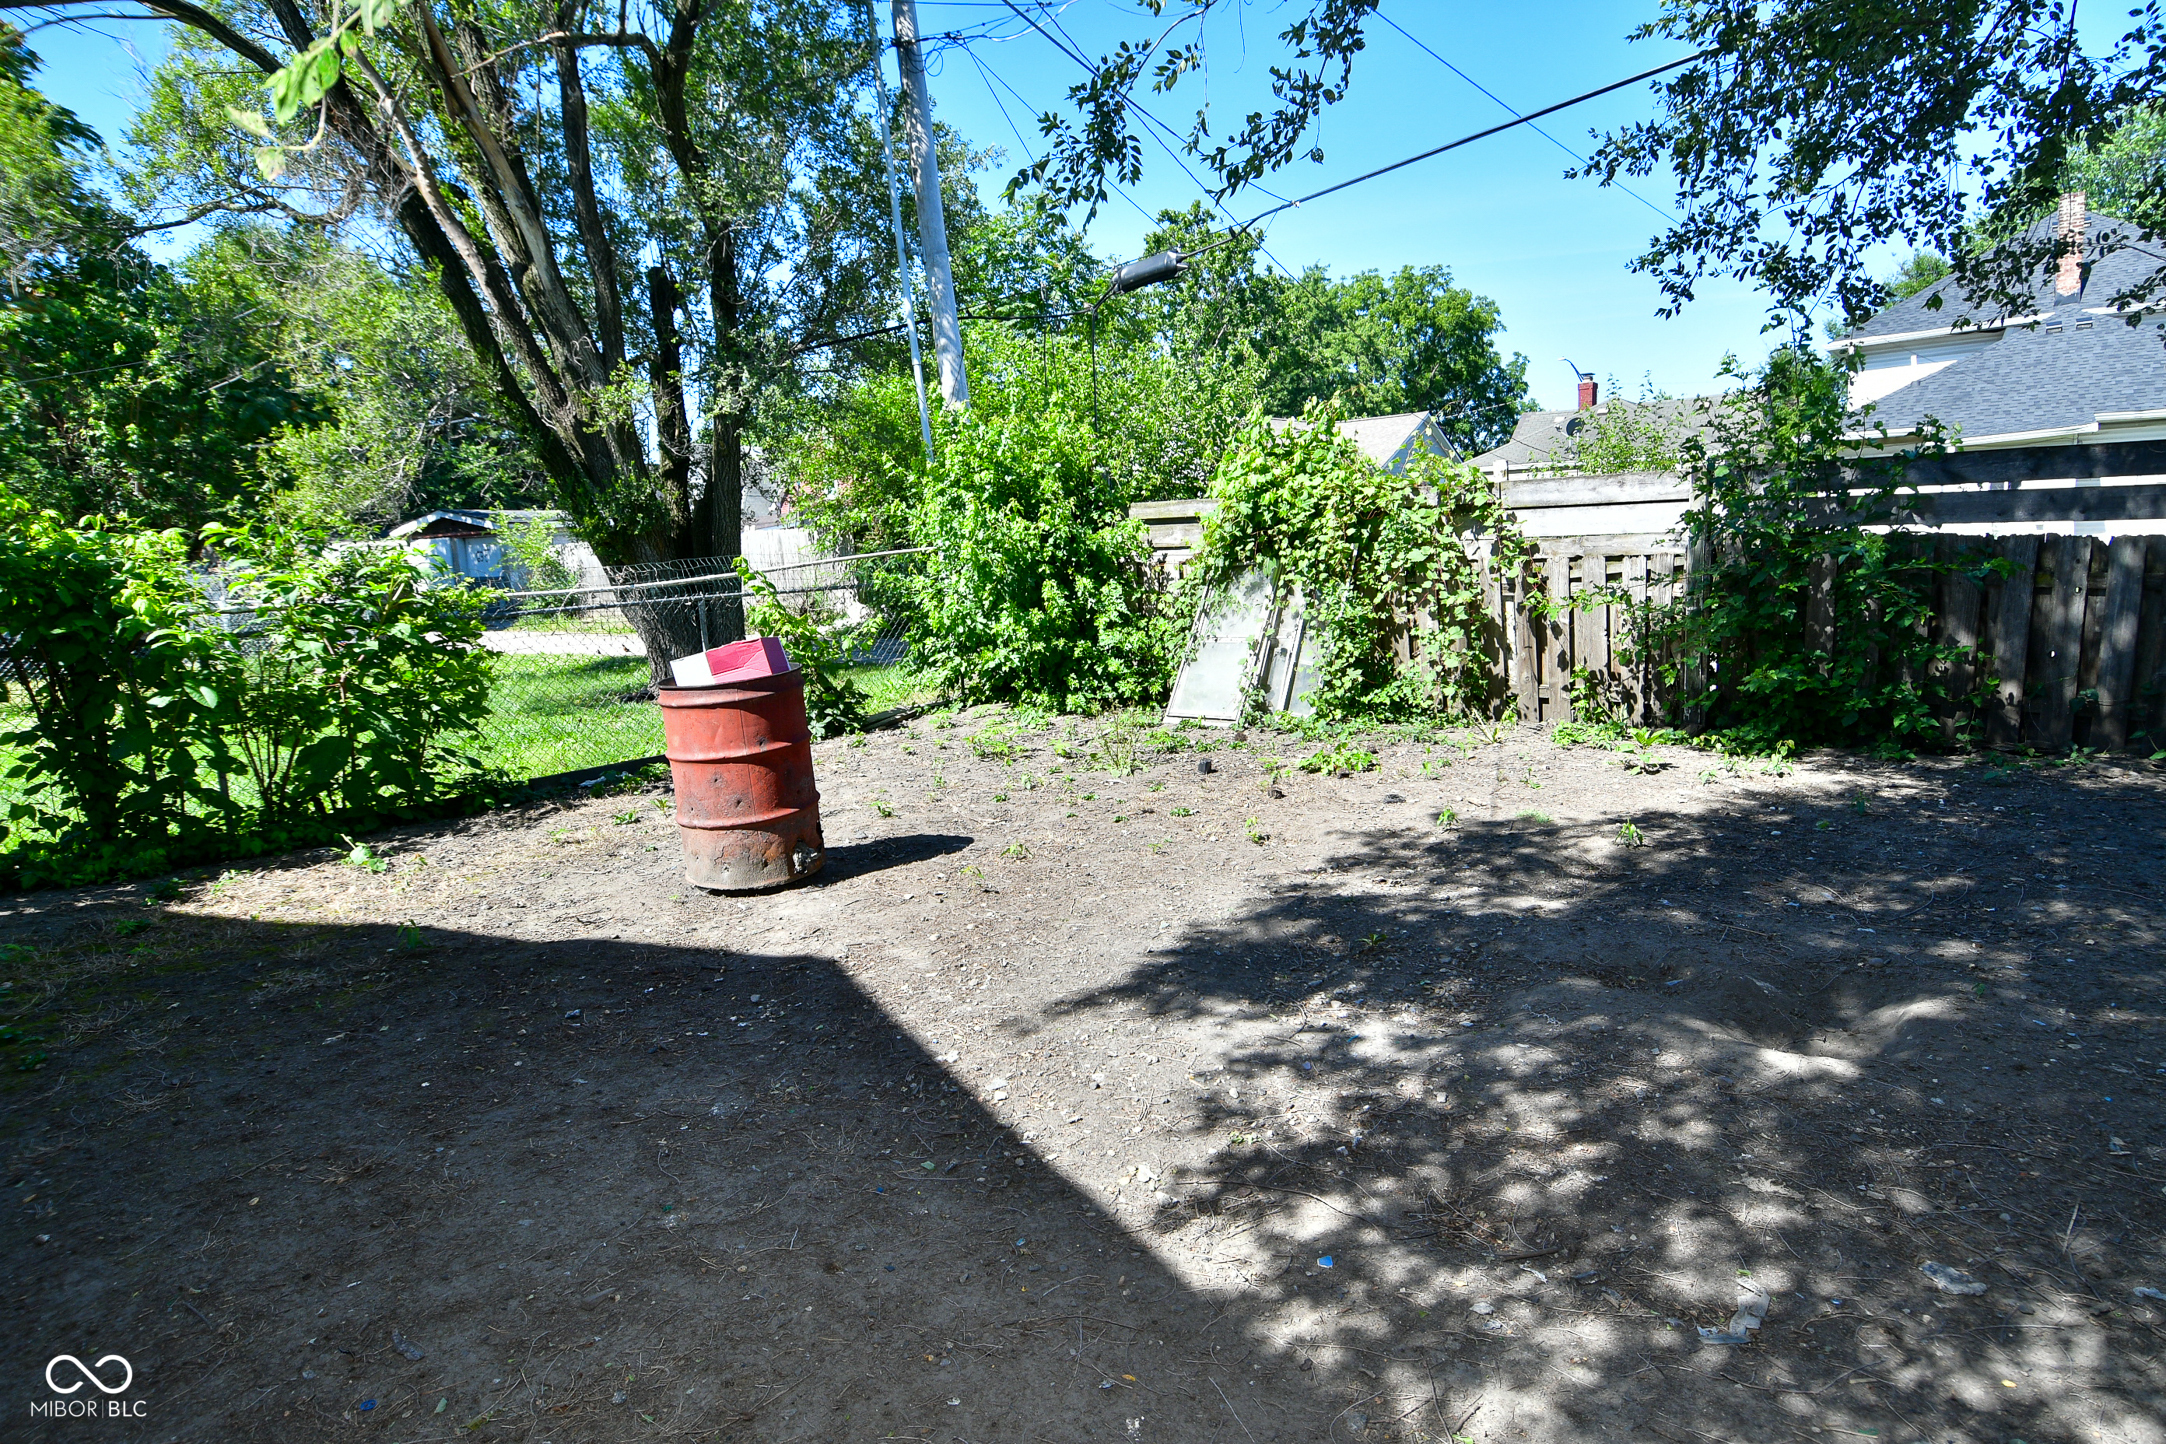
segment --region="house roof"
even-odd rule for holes
[[[2090,216],[2086,233],[2096,253],[2080,293],[2069,297],[2057,294],[2052,276],[2035,277],[2028,314],[2038,315],[2099,306],[2157,268],[2160,260],[2139,245],[2141,231],[2129,222],[2102,215]],[[1998,306],[1967,294],[1952,275],[1907,298],[1896,301],[1844,335],[1840,345],[1968,327],[2000,326],[2009,319]],[[2031,229],[2031,239],[2039,241],[2052,232],[2055,222],[2049,218]]]
[[[1368,459],[1385,468],[1397,468],[1423,448],[1447,457],[1456,454],[1443,430],[1435,425],[1432,412],[1427,410],[1383,416],[1343,419],[1336,424],[1337,434],[1351,440]],[[1303,423],[1297,418],[1271,418],[1270,425],[1276,429],[1299,428]]]
[[[2132,326],[2119,316],[2070,315],[2065,307],[2050,320],[2033,326],[2009,328],[2000,340],[1881,398],[1868,419],[1895,434],[1908,433],[1932,416],[1969,439],[2097,426],[2102,417],[2166,407],[2166,337],[2155,319]]]
[[[1607,402],[1590,409],[1524,412],[1518,417],[1512,437],[1501,445],[1472,459],[1475,465],[1487,471],[1575,470],[1574,443],[1585,427],[1619,405],[1652,410],[1666,429],[1674,429],[1679,438],[1705,426],[1711,398],[1664,398],[1639,402]]]
[[[541,519],[562,522],[562,513],[554,510],[477,510],[445,509],[433,511],[398,524],[388,531],[387,538],[401,540],[418,538],[487,536],[508,523]]]
[[[2080,291],[2060,296],[2050,276],[2038,278],[2025,314],[2009,318],[1963,291],[1952,276],[1881,311],[1837,342],[1836,350],[1861,349],[1872,355],[1942,344],[1948,364],[1920,367],[1920,378],[1881,394],[1868,421],[1897,434],[1910,432],[1931,416],[1969,440],[2096,427],[2103,417],[2166,407],[2166,332],[2157,313],[2120,314],[2106,302],[2151,274],[2161,263],[2131,224],[2110,217],[2092,216],[2088,235],[2097,252]],[[2051,233],[2051,220],[2034,229],[2034,237]]]

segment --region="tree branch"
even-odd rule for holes
[[[624,338],[614,249],[599,208],[592,173],[588,110],[577,51],[566,44],[556,47],[556,67],[559,84],[561,128],[581,245],[586,255],[594,286],[597,331],[604,367],[613,373],[623,360]],[[575,18],[579,0],[563,0],[558,21],[568,31]]]
[[[152,17],[120,17],[125,18],[158,18],[169,19],[201,31],[266,73],[276,73],[284,64],[262,46],[242,35],[210,12],[183,0],[143,0],[146,9],[152,13]],[[66,10],[65,0],[0,0],[0,11],[29,10]]]

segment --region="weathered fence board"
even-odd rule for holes
[[[1943,709],[1942,733],[1950,742],[1980,726],[1988,746],[2063,751],[2072,746],[2151,752],[2166,746],[2166,536],[1980,535],[1910,536],[1925,635],[1954,653],[1944,665],[1948,693],[1963,698],[1982,677],[1994,682],[1976,717],[1959,703]],[[1698,725],[1677,700],[1704,690],[1706,662],[1694,656],[1670,658],[1678,685],[1664,686],[1659,659],[1637,634],[1649,613],[1686,597],[1705,552],[1670,535],[1621,532],[1532,538],[1535,554],[1521,577],[1493,578],[1484,587],[1495,708],[1532,722],[1570,720],[1574,670],[1586,669],[1602,694],[1639,724]],[[1145,520],[1160,556],[1172,564],[1185,556],[1208,504],[1155,502]],[[1836,575],[1831,561],[1812,570],[1803,624],[1819,646],[1832,648],[1841,624],[1834,598]],[[1530,500],[1561,501],[1570,493],[1547,481],[1522,483]],[[1660,480],[1649,478],[1628,488],[1641,498],[1659,493]]]
[[[2022,733],[2024,681],[2027,674],[2035,573],[2040,537],[2014,537],[2001,540],[2000,558],[2007,570],[1989,586],[1990,619],[1987,649],[1997,682],[1994,701],[1987,718],[1987,742],[1996,747],[2014,747]]]

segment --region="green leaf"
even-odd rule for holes
[[[372,36],[378,28],[389,24],[394,17],[398,7],[398,0],[361,0],[360,15],[365,33]]]
[[[287,166],[287,152],[280,146],[257,147],[253,152],[253,158],[256,168],[266,181],[276,181],[282,176]]]
[[[272,140],[272,133],[269,123],[259,112],[228,106],[227,113],[230,119],[241,128],[265,140]]]
[[[272,75],[264,84],[271,99],[275,116],[281,123],[291,121],[298,112],[300,102],[297,89],[297,62],[285,67]],[[257,166],[263,167],[259,157]]]

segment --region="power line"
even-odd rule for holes
[[[1708,57],[1713,51],[1703,50],[1627,78],[1572,97],[1531,113],[1517,116],[1512,120],[1467,135],[1262,211],[1235,229],[1244,229],[1270,217],[1482,139],[1522,125]]]
[[[1161,129],[1168,134],[1178,135],[1130,96],[1122,94],[1122,107],[1134,111],[1145,123],[1145,132],[1174,162],[1213,206],[1230,221],[1234,214],[1210,190],[1158,133]],[[1048,17],[1061,34],[1058,39],[1009,0],[1001,0],[1009,10],[1095,78],[1100,74],[1100,70],[1083,55],[1055,18]],[[1258,250],[1290,278],[1294,273],[1258,242]]]
[[[1521,113],[1477,81],[1470,75],[1401,26],[1388,15],[1379,10],[1375,15],[1413,44],[1482,94],[1516,117]],[[1541,127],[1529,125],[1533,130],[1583,166],[1588,164],[1587,159]],[[1618,188],[1673,224],[1676,219],[1673,215],[1627,186],[1619,184]]]
[[[980,72],[981,78],[995,81],[1017,99],[1019,104],[1028,105],[1027,99],[972,51],[967,45],[958,45]],[[1136,200],[1117,187],[1108,185],[1108,189],[1132,208],[1149,224],[1155,224],[1156,218]],[[1001,113],[1014,132],[1026,155],[1035,160],[1029,145],[989,84],[988,89]]]

